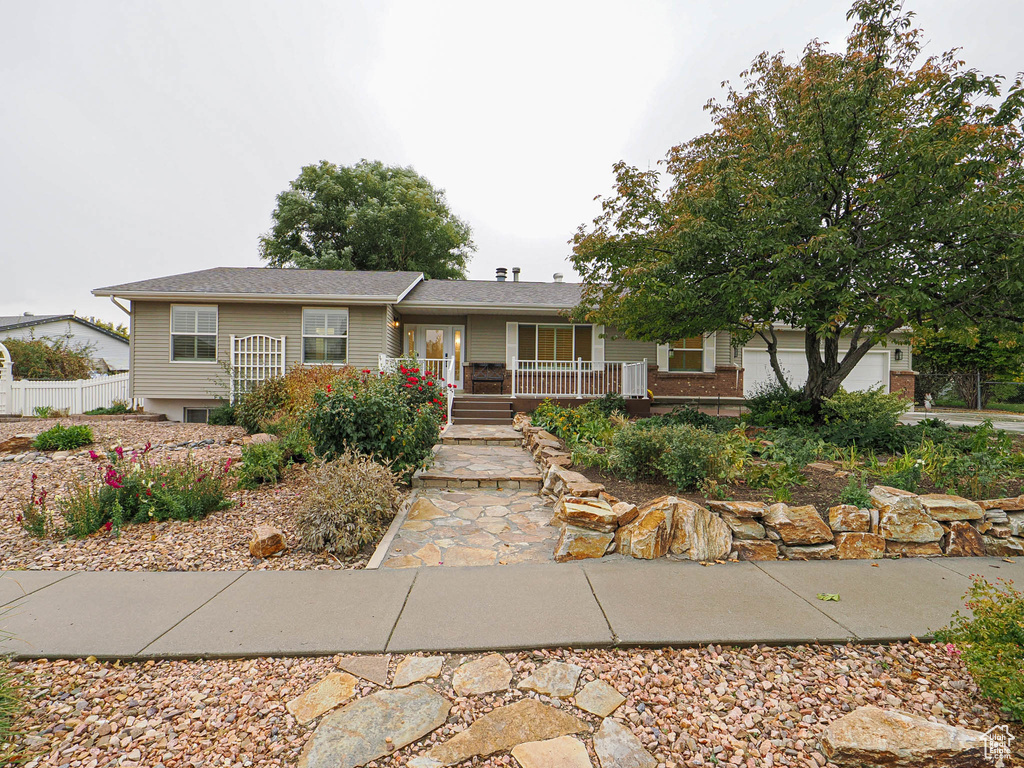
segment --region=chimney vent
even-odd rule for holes
[[[520,275],[521,269],[517,266],[512,268],[513,278],[513,282],[519,282]]]
[[[554,281],[554,282],[559,283],[563,282],[563,274],[561,273],[554,273],[553,277]]]
[[[500,282],[506,281],[507,277],[507,269],[504,267],[500,267],[496,269],[496,280]]]

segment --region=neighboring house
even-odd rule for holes
[[[71,314],[55,315],[36,315],[26,313],[16,316],[0,316],[0,341],[9,338],[24,340],[45,338],[66,340],[72,347],[87,346],[91,357],[101,372],[110,373],[129,370],[130,357],[129,340],[114,332],[89,321]]]
[[[92,293],[131,301],[131,396],[144,399],[145,410],[164,414],[174,420],[205,420],[208,410],[238,391],[296,365],[347,365],[375,371],[406,355],[415,355],[423,366],[450,380],[463,400],[485,394],[516,400],[525,409],[543,397],[596,397],[611,392],[644,399],[649,389],[657,401],[669,402],[718,397],[735,403],[772,376],[762,343],[735,349],[724,331],[662,345],[623,338],[611,327],[570,323],[560,314],[578,304],[581,286],[572,283],[505,280],[503,268],[495,280],[426,280],[417,272],[328,271],[260,268],[218,268],[95,289]],[[894,338],[891,344],[871,352],[849,379],[853,387],[875,386],[912,393],[914,381],[908,342]],[[784,364],[799,381],[803,363],[802,331],[779,330]]]

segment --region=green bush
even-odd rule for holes
[[[838,500],[838,504],[851,505],[861,508],[869,508],[873,506],[867,486],[862,477],[855,475],[851,475],[847,484],[840,493]]]
[[[238,485],[243,488],[252,489],[260,484],[280,482],[286,465],[285,453],[280,441],[244,446],[242,452],[241,464],[238,468]]]
[[[593,401],[594,406],[604,417],[609,417],[614,413],[627,413],[627,401],[621,394],[614,392],[608,392],[603,397]]]
[[[219,426],[234,426],[237,422],[237,417],[236,408],[233,404],[225,403],[209,412],[208,424]]]
[[[755,425],[767,427],[798,427],[811,425],[814,420],[813,406],[800,389],[788,391],[775,381],[757,389],[754,395],[746,400],[746,406],[749,411],[749,421]]]
[[[76,380],[89,378],[93,370],[89,346],[72,345],[66,338],[60,337],[53,338],[44,337],[35,339],[19,339],[7,338],[3,342],[11,354],[14,379],[56,380]]]
[[[128,403],[124,401],[114,401],[110,407],[97,408],[85,412],[86,415],[118,415],[130,413],[131,409]]]
[[[287,391],[287,384],[283,376],[263,381],[250,391],[239,397],[235,405],[235,415],[237,424],[241,426],[250,434],[261,433],[264,429],[266,424],[273,420],[286,403]]]
[[[342,556],[354,556],[364,547],[378,543],[397,511],[400,495],[396,486],[396,479],[388,467],[367,457],[344,451],[336,460],[319,465],[309,472],[310,484],[303,496],[303,504],[295,524],[304,548],[317,552],[325,551]]]
[[[880,386],[866,391],[847,391],[841,388],[837,393],[822,403],[822,417],[825,422],[845,422],[862,423],[881,422],[896,425],[901,415],[907,411],[911,403],[900,393],[886,394]]]
[[[983,694],[996,700],[1009,715],[1019,721],[1024,720],[1024,594],[1014,589],[1011,582],[990,583],[978,576],[973,576],[965,606],[974,613],[972,617],[964,617],[958,610],[952,618],[950,626],[935,633],[935,640],[948,644],[947,651],[954,655],[960,655],[967,669]]]
[[[726,436],[686,424],[682,424],[666,430],[667,444],[658,464],[661,474],[680,490],[693,490],[710,480],[717,484],[731,480],[738,465],[738,457]]]
[[[666,426],[687,424],[692,426],[720,432],[728,431],[734,426],[737,420],[712,416],[702,412],[691,406],[678,406],[668,413],[643,419],[640,423],[651,426]]]
[[[610,417],[604,414],[599,404],[599,400],[590,401],[576,408],[567,408],[556,404],[549,400],[544,400],[531,415],[531,422],[571,444],[582,442],[589,442],[601,446],[609,446],[615,427]]]
[[[614,432],[609,460],[612,470],[632,481],[655,478],[660,475],[660,462],[668,447],[668,427],[645,428],[631,423]]]
[[[94,440],[91,428],[86,425],[75,425],[68,427],[57,424],[37,436],[33,443],[33,447],[41,451],[67,451],[91,444]]]
[[[399,372],[374,376],[367,374],[357,379],[346,379],[313,395],[313,404],[306,417],[304,424],[316,455],[327,460],[339,457],[347,451],[374,457],[401,475],[408,475],[426,463],[438,439],[446,405],[444,384],[412,368],[401,367]]]

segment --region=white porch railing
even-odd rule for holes
[[[419,368],[421,372],[431,375],[435,379],[444,382],[446,393],[447,424],[451,422],[454,398],[457,381],[454,356],[442,359],[426,358],[394,358],[380,353],[378,365],[380,371],[393,372],[397,370],[400,364]]]
[[[36,408],[50,408],[54,410],[65,410],[72,415],[78,415],[94,409],[111,407],[115,401],[123,401],[131,407],[135,405],[129,393],[129,373],[123,373],[86,379],[67,381],[38,381],[24,380],[0,382],[0,414],[29,416],[34,414]]]
[[[548,397],[598,397],[613,392],[628,398],[643,398],[647,396],[647,362],[616,362],[519,360],[513,357],[512,376],[512,396],[526,395]]]

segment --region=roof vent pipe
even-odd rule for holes
[[[512,268],[513,280],[515,282],[519,282],[520,274],[521,270],[518,266]]]
[[[496,280],[500,282],[506,281],[507,275],[507,269],[503,267],[496,268]]]
[[[553,277],[554,281],[554,282],[559,283],[563,282],[563,274],[561,273],[554,273]]]

